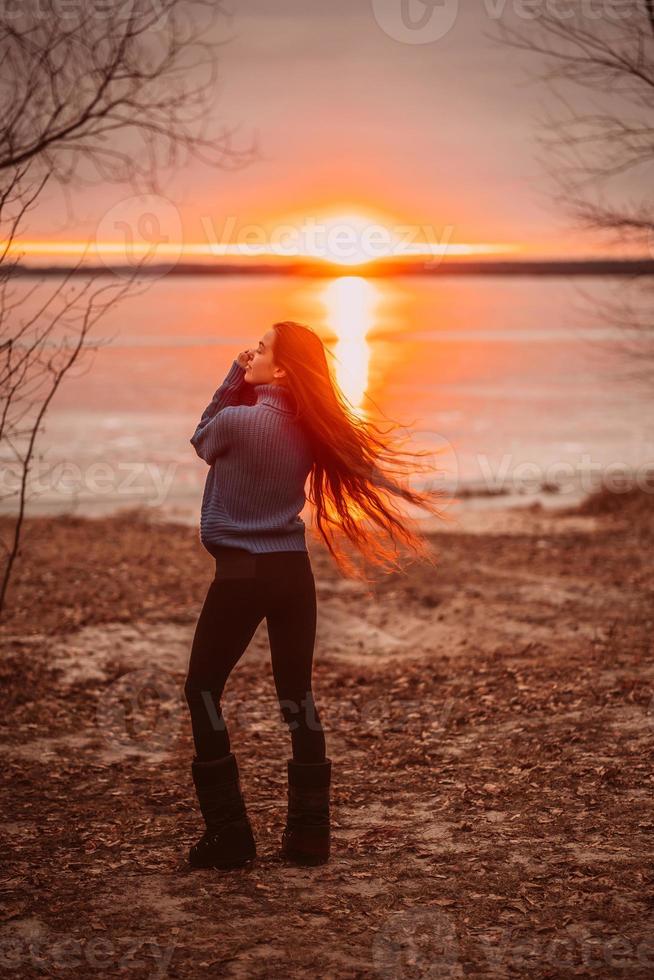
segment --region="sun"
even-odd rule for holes
[[[455,243],[451,241],[452,227],[447,225],[439,229],[427,224],[418,225],[394,223],[390,220],[379,220],[369,215],[355,212],[331,213],[322,217],[302,218],[294,226],[297,232],[296,254],[302,257],[322,259],[333,264],[343,266],[362,266],[380,259],[422,257],[471,256],[477,254],[498,254],[513,250],[512,246],[485,243],[471,244]]]
[[[397,248],[400,243],[392,230],[385,225],[361,214],[353,213],[345,213],[321,219],[306,225],[303,255],[324,259],[333,263],[345,266],[362,265],[380,258],[387,258],[397,253]]]

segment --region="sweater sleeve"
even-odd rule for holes
[[[211,401],[204,411],[193,435],[190,440],[199,456],[210,464],[226,449],[230,418],[225,409],[248,403],[249,387],[244,384],[244,370],[235,358],[226,376],[214,394]],[[243,391],[247,386],[248,392]]]
[[[190,440],[198,455],[211,466],[217,458],[227,450],[233,436],[242,408],[237,405],[228,405],[218,411],[214,416],[198,427]]]
[[[211,401],[203,413],[195,433],[223,407],[230,405],[243,404],[243,394],[244,378],[245,370],[234,360],[224,380],[214,394]]]

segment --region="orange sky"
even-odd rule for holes
[[[156,242],[161,255],[194,258],[224,255],[222,246],[257,243],[270,253],[285,242],[288,254],[315,254],[346,263],[400,252],[398,242],[435,245],[435,254],[528,257],[557,257],[611,254],[610,245],[576,231],[568,218],[553,202],[539,157],[537,116],[549,99],[545,86],[524,84],[532,56],[510,53],[484,35],[493,31],[492,5],[460,3],[452,27],[430,43],[410,43],[386,16],[393,4],[281,0],[242,0],[223,34],[230,39],[220,51],[221,79],[214,110],[215,132],[224,124],[237,127],[236,144],[245,147],[256,137],[260,158],[241,170],[217,170],[193,161],[166,177],[163,195],[135,201],[129,188],[105,185],[74,191],[74,216],[68,220],[61,194],[52,186],[39,209],[31,214],[21,244],[28,263],[75,258],[86,242],[99,242],[103,254],[124,258]],[[317,252],[307,245],[311,232],[317,226],[324,236]],[[338,237],[335,224],[350,230],[350,246]]]

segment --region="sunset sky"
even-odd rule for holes
[[[394,0],[329,0],[238,0],[233,18],[222,23],[222,36],[232,39],[220,49],[221,81],[215,104],[216,132],[221,124],[240,127],[236,139],[244,148],[256,135],[262,158],[240,171],[215,170],[194,161],[165,182],[167,201],[154,205],[173,250],[183,241],[191,259],[214,242],[235,242],[240,229],[255,224],[266,237],[288,222],[299,229],[307,219],[336,222],[345,217],[361,227],[372,222],[388,229],[416,227],[415,238],[447,245],[452,255],[501,252],[520,257],[606,254],[610,251],[576,232],[548,195],[548,183],[536,143],[539,117],[549,104],[545,85],[528,81],[527,67],[535,68],[533,57],[510,50],[483,36],[497,29],[488,11],[503,5],[463,2],[453,25],[444,36],[428,43],[409,43],[392,35]],[[59,243],[93,239],[109,245],[116,220],[135,221],[130,188],[105,185],[74,193],[75,218],[68,223],[61,193],[51,187],[23,235],[27,255],[56,257]],[[41,250],[30,242],[55,243]]]

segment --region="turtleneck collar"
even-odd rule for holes
[[[258,384],[254,386],[256,397],[256,404],[264,403],[271,406],[276,409],[294,414],[296,409],[295,398],[287,387],[277,384],[269,383],[267,384]]]

